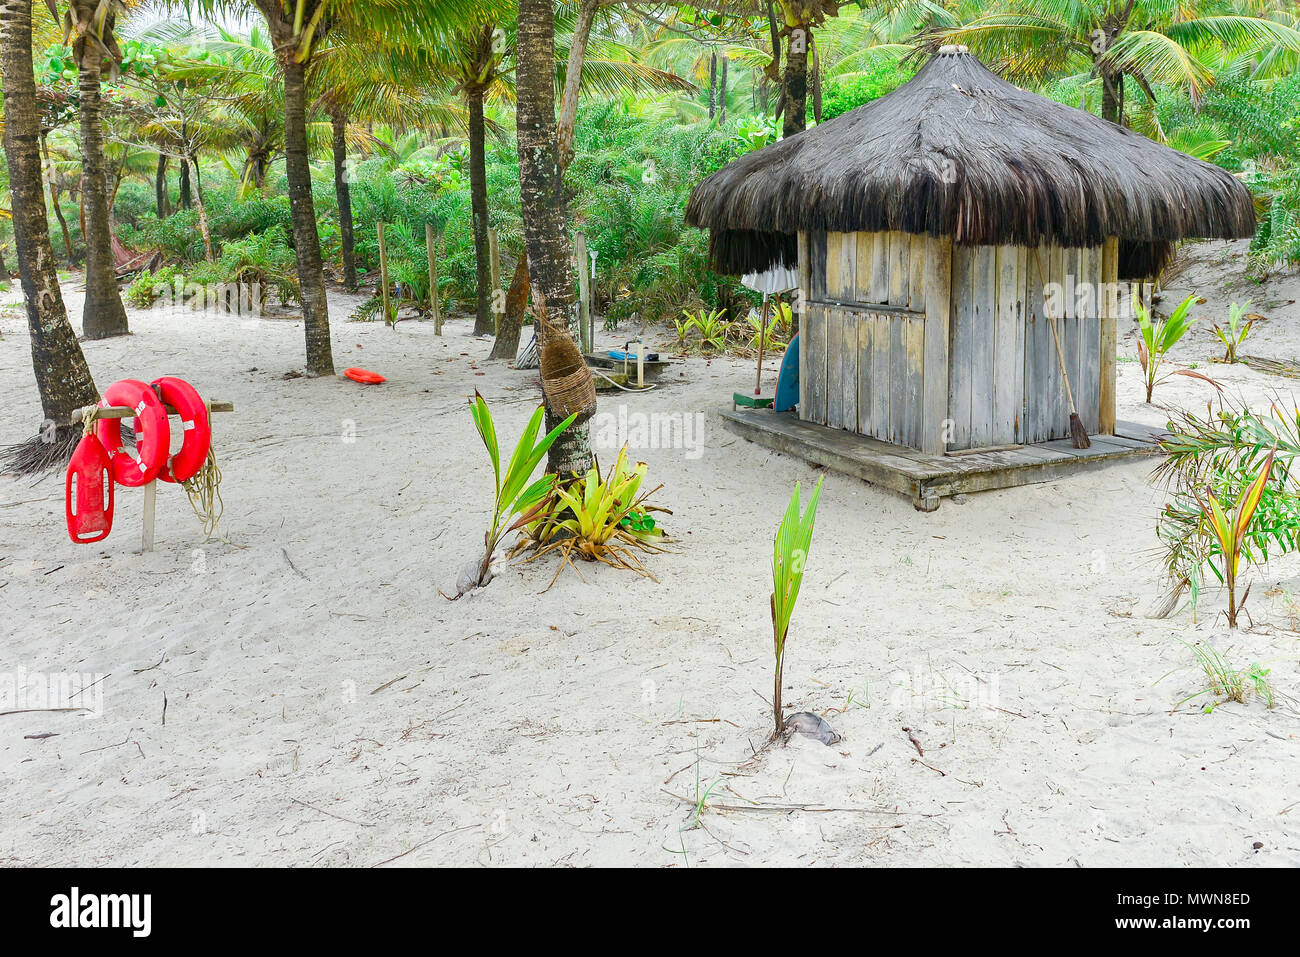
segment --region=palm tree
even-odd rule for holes
[[[71,36],[73,57],[78,67],[80,102],[80,131],[82,155],[82,194],[86,251],[86,295],[83,311],[83,333],[89,340],[129,334],[127,318],[118,290],[114,268],[103,141],[103,123],[101,93],[101,76],[106,59],[112,72],[122,57],[113,34],[117,14],[125,5],[119,0],[70,0],[64,14],[65,44]]]
[[[786,63],[782,92],[783,136],[790,136],[805,129],[807,121],[808,71],[809,53],[814,50],[813,27],[820,27],[828,16],[835,16],[841,0],[779,0],[779,7],[784,23],[782,32],[787,38]]]
[[[313,52],[337,22],[341,4],[327,0],[253,0],[265,18],[283,77],[285,104],[285,147],[288,185],[304,321],[308,374],[317,376],[333,374],[334,370],[324,272],[312,192],[307,133],[307,72]]]
[[[1257,8],[1261,14],[1279,6],[1266,0],[1254,0],[1249,4],[1227,0],[1105,0],[1099,3],[1079,3],[1074,0],[1009,0],[999,12],[977,15],[958,26],[934,30],[925,37],[928,47],[950,42],[964,44],[1010,80],[1038,83],[1055,76],[1088,73],[1101,84],[1101,116],[1115,123],[1123,122],[1127,78],[1150,100],[1155,101],[1154,83],[1182,86],[1195,101],[1215,77],[1207,56],[1226,49],[1237,55],[1257,58],[1263,71],[1286,70],[1300,50],[1300,32],[1287,22],[1237,13],[1244,6]]]
[[[498,26],[498,22],[508,22],[509,2],[490,0],[477,17],[448,31],[437,31],[426,37],[425,41],[407,49],[381,48],[375,53],[382,58],[391,82],[400,84],[404,81],[416,87],[445,78],[454,84],[453,91],[462,96],[466,103],[469,153],[472,228],[476,257],[476,310],[474,335],[492,334],[495,327],[492,309],[491,267],[488,237],[489,223],[486,164],[486,102],[507,72],[504,63],[513,40]],[[418,123],[418,116],[402,117],[407,124]]]
[[[240,193],[245,196],[249,190],[263,191],[270,166],[284,153],[284,86],[273,77],[277,70],[276,56],[264,29],[254,24],[247,38],[236,36],[222,29],[218,31],[219,41],[206,44],[207,60],[184,71],[180,76],[224,90],[223,123],[230,128],[230,135],[238,141],[244,152],[240,181]]]
[[[8,462],[31,469],[42,468],[62,460],[77,431],[65,425],[76,408],[97,402],[99,395],[66,313],[49,238],[42,178],[42,164],[37,145],[40,126],[33,69],[31,0],[6,0],[0,7],[0,68],[4,89],[3,139],[12,196],[12,222],[31,339],[33,365],[46,423],[39,437],[10,451]]]
[[[517,128],[525,241],[532,285],[543,294],[548,322],[543,324],[539,339],[543,350],[552,337],[566,335],[572,324],[573,277],[570,265],[571,251],[567,231],[567,205],[564,198],[556,135],[554,13],[551,0],[519,0],[517,63]],[[588,419],[595,410],[593,405],[549,448],[548,471],[558,474],[584,474],[592,466]],[[555,427],[565,418],[548,404],[546,416],[548,430]]]

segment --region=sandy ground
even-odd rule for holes
[[[1227,637],[1210,616],[1147,619],[1161,586],[1153,523],[1161,498],[1140,461],[1040,486],[976,495],[923,516],[907,500],[831,473],[788,649],[785,701],[826,715],[844,739],[830,748],[807,738],[768,747],[770,539],[795,481],[813,481],[813,468],[735,438],[715,414],[753,375],[749,361],[691,359],[652,393],[602,400],[602,410],[703,415],[698,446],[636,450],[659,482],[677,552],[652,559],[659,583],[600,566],[565,574],[546,592],[555,565],[501,565],[491,585],[453,604],[439,597],[482,539],[492,474],[464,406],[475,387],[491,399],[503,435],[516,436],[538,396],[536,376],[486,361],[489,346],[452,321],[441,339],[426,324],[350,325],[342,298],[334,301],[336,364],[369,366],[390,377],[383,387],[282,377],[303,362],[300,322],[134,312],[132,337],[84,346],[98,382],[177,373],[239,410],[217,420],[228,544],[207,544],[181,492],[160,490],[157,551],[138,555],[141,492],[120,489],[115,534],[99,546],[73,546],[62,527],[60,477],[0,480],[0,674],[102,674],[102,717],[50,711],[0,715],[0,863],[30,865],[745,865],[1300,865],[1300,723],[1294,706],[1174,704],[1206,687],[1182,641],[1209,640],[1235,664],[1263,663],[1280,695],[1300,697],[1292,611],[1300,565],[1279,561],[1254,577],[1254,630]],[[21,311],[0,312],[0,443],[24,439],[40,416]],[[1142,400],[1130,339],[1120,369],[1121,418],[1162,421]],[[1293,304],[1274,309],[1267,328],[1276,356],[1300,356],[1300,317]],[[1292,384],[1239,367],[1215,370],[1230,387],[1256,399]],[[1207,387],[1178,377],[1157,390],[1159,401],[1199,404]],[[1201,337],[1186,359],[1204,364],[1214,349]]]

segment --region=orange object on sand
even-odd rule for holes
[[[344,370],[344,375],[354,381],[365,384],[378,384],[386,381],[385,377],[374,372],[360,368],[352,367]]]

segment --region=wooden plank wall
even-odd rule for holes
[[[1110,236],[1102,246],[1100,263],[1102,288],[1107,292],[1099,310],[1101,315],[1100,328],[1101,343],[1100,352],[1099,419],[1098,432],[1113,435],[1116,430],[1116,349],[1118,304],[1114,296],[1118,281],[1118,239]]]
[[[921,440],[918,447],[924,452],[939,454],[946,449],[949,418],[949,364],[951,316],[951,275],[953,256],[951,238],[946,237],[918,237],[926,246],[924,273],[924,300],[925,314]]]
[[[1025,276],[1024,422],[1015,442],[1034,443],[1069,436],[1069,411],[1048,313],[1053,306],[1066,367],[1082,421],[1089,432],[1098,432],[1100,425],[1103,357],[1101,346],[1102,304],[1097,301],[1097,285],[1102,275],[1102,248],[1064,248],[1044,245],[1028,251]],[[1047,286],[1058,286],[1057,295],[1047,299],[1044,291]]]
[[[1108,384],[1106,346],[1107,304],[1097,299],[1097,284],[1114,278],[1113,250],[1051,247],[968,247],[899,232],[842,234],[812,231],[800,238],[808,305],[801,320],[801,416],[812,421],[930,452],[1043,441],[1068,436],[1068,412],[1043,287],[1059,283],[1057,327],[1080,414],[1090,433],[1104,430],[1108,385],[1113,409],[1113,360]],[[941,302],[926,300],[926,280],[949,287]],[[943,420],[950,421],[951,439],[945,443],[939,435]]]
[[[1098,431],[1101,400],[1101,309],[1096,300],[1096,284],[1102,273],[1102,249],[1063,248],[1044,245],[1037,249],[1008,246],[954,247],[952,258],[949,406],[954,431],[948,449],[966,449],[1017,443],[1033,443],[1068,436],[1068,408],[1052,331],[1047,319],[1046,286],[1059,285],[1052,300],[1070,381],[1081,417],[1090,432]]]
[[[896,232],[810,235],[810,266],[815,271],[823,261],[824,286],[811,279],[814,303],[808,317],[809,374],[818,380],[809,387],[810,402],[806,417],[832,427],[874,436],[899,444],[919,447],[922,431],[923,370],[925,349],[924,288],[927,238]],[[871,310],[873,304],[887,305],[916,315]]]

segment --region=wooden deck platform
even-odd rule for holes
[[[796,413],[777,413],[761,409],[721,410],[724,427],[748,440],[909,496],[919,511],[935,511],[944,496],[1051,481],[1076,472],[1153,454],[1159,432],[1131,422],[1119,422],[1116,435],[1092,436],[1091,449],[1075,450],[1068,438],[1004,450],[937,456],[890,444],[876,439],[799,420]]]

